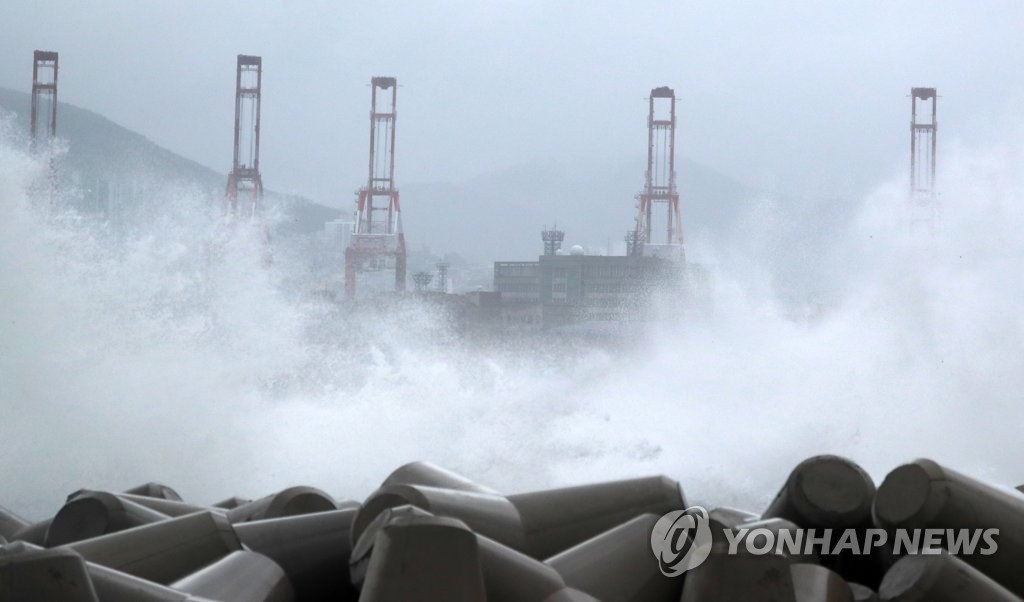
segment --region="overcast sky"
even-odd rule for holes
[[[110,1],[4,0],[0,41],[0,86],[29,91],[33,48],[60,51],[60,99],[96,111],[174,151],[226,173],[230,169],[235,54],[258,54],[264,58],[263,171],[267,188],[307,195],[324,204],[349,206],[353,191],[365,181],[370,76],[393,75],[399,79],[397,165],[398,181],[458,181],[525,162],[594,160],[595,164],[616,164],[645,152],[646,95],[653,86],[671,85],[679,98],[678,146],[682,154],[755,186],[801,193],[846,195],[859,192],[902,168],[907,157],[910,86],[936,86],[940,94],[940,143],[983,141],[993,136],[1002,121],[1016,119],[1024,105],[1024,2],[862,1],[845,2],[655,1],[611,2],[538,0],[413,2],[247,1]]]

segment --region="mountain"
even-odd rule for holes
[[[565,244],[624,252],[624,233],[633,227],[635,214],[635,195],[642,189],[646,157],[636,156],[614,165],[593,164],[581,161],[523,163],[501,171],[484,174],[463,183],[441,182],[413,182],[401,184],[403,216],[407,238],[412,245],[424,244],[434,249],[453,250],[475,260],[523,260],[535,258],[541,251],[540,233],[543,226],[556,226],[566,232]],[[706,231],[714,235],[726,235],[746,210],[755,193],[734,180],[695,162],[683,158],[677,166],[684,238]]]
[[[161,190],[196,189],[222,194],[227,176],[166,149],[143,136],[89,110],[61,102],[58,106],[58,137],[67,141],[67,150],[61,159],[60,167],[65,176],[79,189],[85,206],[95,208],[101,204],[108,210],[123,214],[135,208],[110,206],[126,198],[136,202],[140,199],[159,201]],[[336,218],[342,212],[315,203],[305,198],[266,191],[266,202],[282,207],[285,216],[281,228],[302,233],[322,231],[324,221]],[[26,93],[0,87],[0,108],[12,112],[17,130],[26,133],[29,129],[31,97]]]
[[[608,165],[579,160],[526,162],[459,182],[401,182],[404,229],[411,250],[429,247],[434,255],[457,253],[472,263],[533,259],[541,251],[540,234],[542,227],[556,225],[566,231],[565,245],[580,244],[593,250],[624,253],[623,236],[634,224],[635,196],[642,186],[646,158],[638,153]],[[158,203],[172,191],[198,188],[215,195],[222,194],[226,175],[172,152],[94,112],[65,103],[59,103],[58,135],[69,143],[61,165],[82,193],[84,206],[129,217],[141,200]],[[731,178],[686,158],[677,161],[684,239],[708,232],[717,239],[731,235],[740,216],[747,212],[755,193]],[[266,191],[266,204],[281,207],[285,218],[281,227],[293,233],[323,232],[323,222],[351,214],[351,207],[336,209],[317,204],[309,199]],[[0,109],[14,112],[17,131],[28,131],[30,95],[0,87]]]

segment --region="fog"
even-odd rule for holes
[[[154,479],[170,483],[190,499],[209,501],[235,494],[251,496],[300,482],[317,485],[340,497],[362,498],[397,464],[424,458],[453,468],[500,489],[515,490],[657,472],[677,477],[694,501],[760,508],[796,462],[811,454],[830,452],[855,457],[877,478],[902,461],[925,455],[1002,484],[1019,481],[1022,372],[1022,259],[1021,146],[1016,140],[948,149],[941,226],[933,238],[906,228],[904,179],[881,182],[834,235],[830,254],[819,259],[823,296],[802,304],[777,296],[765,261],[784,251],[763,213],[751,212],[747,245],[720,248],[708,240],[699,252],[714,258],[714,315],[653,331],[624,351],[599,345],[536,349],[526,344],[475,346],[459,341],[427,309],[405,308],[399,316],[358,325],[329,304],[294,293],[305,269],[298,251],[277,247],[273,265],[263,265],[259,232],[223,230],[208,197],[184,192],[147,228],[127,236],[30,198],[25,191],[45,170],[25,154],[7,127],[0,150],[1,292],[5,318],[0,325],[0,390],[4,418],[0,425],[5,505],[37,517],[55,509],[65,494],[80,487],[119,488]]]
[[[537,161],[616,161],[645,153],[645,97],[654,86],[672,85],[679,98],[679,152],[756,188],[807,196],[860,197],[905,162],[910,86],[935,86],[943,97],[939,117],[945,135],[981,144],[1024,102],[1024,87],[1013,66],[1024,62],[1024,5],[1011,1],[970,2],[917,0],[895,3],[878,0],[850,3],[645,0],[628,4],[526,0],[481,3],[465,0],[417,3],[394,0],[370,3],[230,1],[131,2],[104,0],[82,4],[45,0],[10,0],[4,6],[5,35],[0,40],[0,86],[28,90],[33,48],[61,51],[60,99],[95,110],[175,151],[225,173],[230,169],[235,56],[240,53],[264,56],[263,171],[267,188],[301,194],[331,206],[350,206],[353,191],[365,180],[370,76],[393,75],[399,79],[397,183],[465,181],[483,173]],[[636,173],[633,188],[642,186],[642,173]]]
[[[393,316],[364,319],[305,293],[314,285],[299,240],[275,240],[273,264],[265,263],[260,229],[225,228],[207,191],[169,188],[142,227],[123,232],[32,193],[45,172],[8,115],[0,120],[0,503],[35,519],[55,511],[67,493],[82,487],[117,489],[156,479],[198,502],[261,494],[298,483],[317,486],[340,498],[362,499],[396,466],[417,459],[434,461],[505,492],[661,472],[678,479],[692,502],[762,509],[797,462],[818,452],[849,455],[878,479],[899,463],[924,456],[1007,486],[1024,482],[1021,457],[1024,260],[1024,129],[1020,109],[1024,88],[1008,66],[1020,64],[1023,6],[1017,3],[858,3],[841,6],[646,2],[615,8],[579,3],[514,2],[481,5],[451,1],[430,7],[388,3],[343,9],[332,3],[96,3],[88,10],[55,2],[14,2],[4,20],[20,24],[0,41],[0,86],[26,89],[32,48],[61,51],[61,99],[101,112],[187,157],[225,172],[229,166],[234,55],[263,54],[266,67],[262,164],[266,186],[341,207],[364,178],[369,76],[390,73],[399,77],[399,182],[459,181],[524,163],[627,161],[644,150],[645,95],[653,85],[672,84],[680,98],[679,152],[747,184],[750,191],[727,235],[687,222],[687,251],[710,269],[714,307],[711,315],[651,329],[625,348],[604,344],[467,344],[428,308],[408,303]],[[933,235],[909,228],[906,209],[908,92],[912,85],[939,89],[940,218]],[[515,207],[493,207],[494,224]]]

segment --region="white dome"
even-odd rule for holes
[[[578,256],[584,255],[584,248],[579,245],[573,245],[570,249],[569,255]]]

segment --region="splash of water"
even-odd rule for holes
[[[704,255],[720,258],[714,269],[715,316],[667,328],[629,351],[574,347],[537,349],[525,344],[477,347],[454,338],[430,308],[404,305],[397,316],[367,321],[303,294],[301,254],[281,240],[272,266],[262,262],[261,236],[242,228],[227,236],[209,210],[211,198],[184,192],[136,231],[114,233],[109,226],[38,206],[28,193],[42,168],[8,139],[0,143],[0,483],[5,505],[37,517],[53,511],[65,494],[80,487],[119,488],[160,479],[199,503],[233,495],[255,496],[292,484],[313,484],[341,497],[362,498],[397,465],[417,458],[442,463],[499,489],[514,490],[659,472],[678,478],[694,501],[762,508],[794,464],[813,453],[840,453],[860,461],[877,478],[902,461],[925,455],[1008,485],[1024,478],[1014,461],[1024,450],[1016,431],[1024,416],[1022,275],[1024,211],[1021,204],[1020,149],[957,150],[944,186],[942,228],[925,245],[899,225],[903,186],[884,184],[839,229],[829,249],[816,249],[824,300],[805,312],[780,301],[773,281],[773,252],[781,247],[770,231],[752,230],[747,249],[705,248]]]

